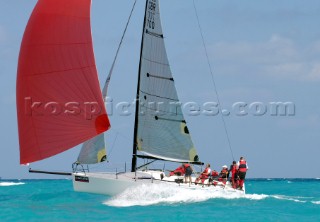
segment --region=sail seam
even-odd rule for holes
[[[181,114],[179,114],[176,112],[170,112],[162,110],[156,109],[143,105],[140,106],[143,107],[149,110],[150,110],[160,113],[160,112],[166,114],[174,115],[179,116],[177,115],[181,116]]]
[[[144,57],[143,58],[144,60],[154,63],[166,66],[169,66],[169,64],[165,63],[158,62],[153,60],[148,59]]]
[[[27,77],[31,77],[40,75],[44,75],[60,72],[62,72],[74,70],[82,70],[86,68],[95,67],[95,65],[90,65],[92,66],[86,66],[77,68],[69,69],[57,70],[49,72],[37,73],[31,74],[33,75],[25,74],[29,76]]]

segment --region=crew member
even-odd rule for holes
[[[232,165],[230,167],[229,173],[230,172],[232,173],[231,180],[232,186],[235,190],[237,188],[238,178],[237,170],[237,166],[236,161],[233,161]]]
[[[185,183],[187,183],[187,178],[190,186],[191,182],[192,183],[191,175],[193,171],[193,170],[190,164],[184,164],[183,167],[184,165],[185,173]]]
[[[219,175],[219,179],[218,179],[219,181],[224,183],[225,185],[228,178],[229,170],[228,172],[228,168],[225,164],[223,167],[222,165],[222,169]]]
[[[239,189],[242,190],[243,190],[243,185],[245,180],[247,169],[248,171],[248,166],[246,160],[245,161],[244,157],[240,157],[240,159],[237,165],[238,167],[239,184]]]
[[[210,164],[207,164],[205,169],[197,179],[196,179],[195,183],[196,185],[201,178],[202,184],[204,184],[205,179],[207,179],[210,175],[211,173]]]
[[[180,166],[176,169],[175,170],[170,172],[169,176],[175,176],[173,175],[179,176],[183,176],[185,173],[185,167],[182,165]]]

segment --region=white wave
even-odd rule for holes
[[[18,183],[14,182],[0,182],[0,186],[12,186],[23,185],[26,183],[20,182],[16,182]]]
[[[297,202],[304,203],[308,202],[304,200],[300,200],[296,198],[300,198],[298,197],[293,197],[281,195],[273,195],[270,197],[276,198],[274,199],[287,200]],[[303,197],[299,197],[301,198],[303,198]]]
[[[319,205],[320,203],[320,201],[311,201],[311,203]]]
[[[258,194],[243,194],[239,192],[232,192],[224,190],[215,190],[211,188],[195,189],[171,186],[167,186],[163,184],[155,184],[149,185],[143,184],[143,185],[136,187],[128,189],[122,193],[104,202],[105,205],[118,207],[141,206],[152,205],[162,203],[170,204],[179,203],[192,203],[205,201],[209,199],[217,198],[228,199],[233,199],[244,198],[252,200],[260,200],[268,197],[268,195]]]
[[[245,193],[244,198],[254,200],[261,200],[266,198],[270,196],[269,195],[261,194],[246,194]]]

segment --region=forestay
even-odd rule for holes
[[[101,134],[85,142],[82,147],[78,157],[77,162],[83,164],[93,164],[102,162],[106,160],[107,158],[106,151],[106,147],[104,138],[104,134]],[[103,88],[102,91],[102,95],[105,102],[106,99],[109,85],[117,59],[124,38],[135,7],[137,0],[135,0],[132,7],[129,17],[124,30],[113,61]]]

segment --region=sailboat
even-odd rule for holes
[[[94,56],[90,22],[90,12],[91,0],[38,0],[25,31],[21,46],[18,68],[17,83],[17,111],[19,131],[20,155],[20,164],[26,164],[45,159],[58,154],[83,143],[83,147],[71,173],[74,191],[111,195],[115,195],[122,192],[128,188],[142,184],[163,183],[173,186],[179,186],[190,189],[228,190],[226,191],[245,193],[242,191],[233,189],[229,182],[225,183],[218,182],[214,184],[208,179],[204,182],[204,186],[194,185],[195,177],[192,177],[192,185],[183,183],[183,176],[176,175],[172,176],[167,175],[163,169],[148,169],[148,164],[158,160],[197,165],[203,165],[193,144],[187,124],[182,112],[166,52],[160,17],[159,0],[146,0],[145,13],[143,25],[136,98],[136,103],[131,171],[109,173],[101,172],[91,172],[79,166],[103,162],[106,158],[104,139],[104,133],[111,127],[104,103],[112,72],[108,76],[103,89],[100,88]],[[145,159],[148,163],[138,166],[138,159]]]

